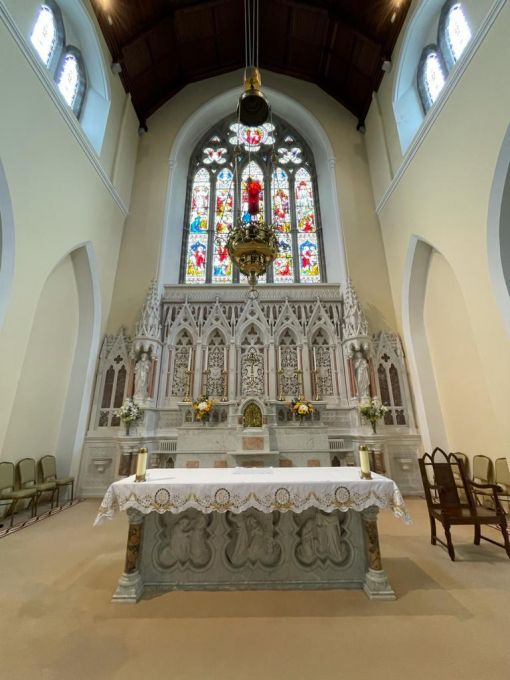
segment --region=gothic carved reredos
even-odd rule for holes
[[[354,338],[368,335],[368,324],[350,279],[348,279],[344,295],[344,306],[343,327],[344,339]]]

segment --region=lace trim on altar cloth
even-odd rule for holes
[[[113,517],[115,512],[134,509],[144,514],[157,513],[179,513],[192,508],[204,513],[219,512],[230,512],[238,514],[252,508],[268,514],[274,511],[300,513],[313,506],[325,512],[354,510],[361,511],[373,506],[382,509],[390,509],[395,515],[409,525],[411,520],[399,489],[392,480],[374,474],[374,480],[359,480],[327,485],[314,489],[312,484],[304,485],[301,490],[297,484],[280,485],[258,485],[260,489],[237,489],[235,483],[216,487],[210,483],[202,492],[199,485],[192,483],[193,489],[182,489],[175,485],[153,482],[140,484],[126,480],[112,484],[107,491],[99,509],[95,525],[101,524],[105,520]]]

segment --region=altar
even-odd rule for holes
[[[370,480],[361,479],[358,467],[262,468],[190,469],[152,469],[147,471],[146,482],[136,482],[133,476],[112,483],[102,501],[96,521],[98,525],[118,511],[127,511],[129,520],[125,567],[112,600],[118,602],[137,602],[145,591],[202,590],[308,589],[363,589],[370,599],[396,599],[383,568],[378,538],[377,517],[379,509],[390,509],[398,517],[410,522],[402,496],[392,479],[373,473]]]

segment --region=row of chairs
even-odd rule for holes
[[[497,459],[493,462],[491,459],[484,455],[477,455],[473,457],[471,473],[469,475],[469,462],[468,457],[463,453],[454,451],[454,455],[462,461],[466,472],[471,481],[480,484],[496,484],[499,488],[498,495],[507,512],[510,512],[510,470],[507,459],[503,457]],[[477,501],[482,504],[491,504],[491,494],[478,491],[476,495]],[[455,473],[458,482],[458,473]]]
[[[71,502],[74,496],[74,477],[57,477],[56,462],[55,455],[45,455],[37,462],[32,458],[24,458],[16,463],[5,461],[0,462],[0,505],[10,505],[7,511],[11,515],[10,524],[12,528],[16,507],[25,506],[26,501],[31,509],[32,517],[36,516],[40,499],[43,494],[51,495],[51,508],[53,508],[56,499],[56,505],[59,505],[60,490],[66,486],[71,486]]]
[[[458,453],[447,454],[437,446],[431,455],[426,453],[419,461],[420,469],[426,498],[431,529],[431,545],[438,543],[447,548],[451,559],[455,561],[455,553],[451,537],[451,527],[457,525],[474,525],[474,544],[479,545],[482,539],[504,548],[510,558],[510,542],[505,510],[502,503],[502,498],[508,495],[508,490],[504,486],[488,482],[488,470],[482,471],[473,458],[472,480],[469,478],[464,456]],[[501,543],[481,534],[481,528],[484,524],[499,528],[503,539]],[[446,543],[437,536],[436,520],[442,524],[445,533]]]

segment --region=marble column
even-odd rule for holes
[[[397,598],[388,581],[387,575],[383,569],[379,543],[377,523],[377,518],[379,510],[376,506],[371,506],[362,511],[362,518],[368,567],[363,588],[369,599],[393,600]]]
[[[131,603],[136,603],[141,597],[143,590],[143,584],[138,568],[143,536],[144,515],[138,511],[132,508],[127,510],[129,523],[124,572],[120,578],[117,588],[112,598],[112,601],[121,601]]]

